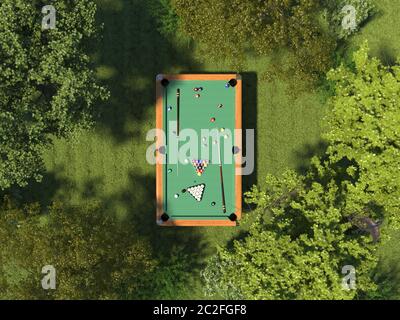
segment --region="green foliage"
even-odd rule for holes
[[[377,289],[372,291],[366,292],[364,296],[362,296],[362,299],[369,300],[399,300],[399,294],[397,290],[396,292],[397,287],[397,283],[394,282],[390,280],[384,279],[380,279],[378,278],[376,282],[379,283]]]
[[[387,224],[394,228],[400,228],[400,185],[400,143],[400,115],[399,111],[400,91],[400,66],[386,67],[376,58],[368,58],[368,45],[364,44],[360,50],[354,54],[354,70],[343,66],[329,73],[328,78],[336,83],[336,95],[332,98],[330,111],[325,121],[328,129],[324,137],[329,142],[328,154],[329,158],[325,165],[331,167],[340,162],[348,162],[343,174],[349,177],[343,187],[346,191],[346,205],[344,210],[347,214],[366,215],[371,217],[375,220],[385,218]]]
[[[41,31],[42,14],[41,9],[48,2],[37,0],[32,1],[18,0],[3,0],[0,4],[0,170],[0,190],[14,185],[25,186],[30,179],[40,181],[43,168],[42,153],[53,137],[67,137],[78,128],[85,128],[90,126],[95,100],[107,98],[106,91],[96,83],[94,73],[90,68],[89,56],[85,51],[85,45],[96,33],[95,22],[96,4],[90,0],[74,2],[63,0],[51,1],[57,11],[56,29]]]
[[[171,3],[171,0],[149,0],[145,3],[149,6],[149,10],[153,16],[157,24],[157,28],[160,33],[165,36],[168,37],[174,36],[178,28],[178,17]]]
[[[147,244],[137,239],[134,226],[130,223],[122,223],[117,221],[104,213],[100,206],[90,204],[84,207],[66,208],[60,204],[55,204],[50,207],[47,215],[40,215],[41,211],[39,206],[32,205],[20,210],[8,201],[0,209],[0,240],[4,245],[0,246],[0,298],[5,299],[124,299],[140,297],[147,290],[143,286],[143,278],[148,276],[156,266],[156,262],[151,258],[151,251]],[[44,265],[53,265],[56,269],[57,290],[43,290],[41,286],[42,275],[41,270]]]
[[[204,54],[209,57],[217,59],[225,58],[234,60],[239,69],[247,51],[254,51],[259,54],[264,55],[275,53],[281,49],[288,50],[289,58],[291,62],[290,71],[286,69],[288,58],[280,59],[275,63],[277,70],[273,75],[277,75],[285,71],[285,75],[298,76],[303,79],[314,80],[331,66],[331,56],[336,44],[322,28],[319,15],[322,11],[320,1],[314,0],[292,1],[283,1],[269,0],[265,1],[239,0],[194,1],[186,0],[173,0],[183,30],[200,43],[204,48]],[[280,51],[278,57],[283,56]]]
[[[303,178],[289,171],[281,179],[268,175],[264,188],[255,187],[247,194],[249,202],[258,205],[248,234],[243,239],[234,241],[232,248],[220,248],[218,256],[211,261],[204,274],[207,292],[216,292],[224,298],[238,299],[353,299],[358,293],[374,289],[374,285],[369,276],[376,263],[370,239],[366,236],[358,236],[353,233],[351,224],[342,216],[341,207],[337,202],[339,191],[333,179],[326,184],[314,182],[309,187]],[[343,290],[341,269],[347,265],[353,265],[357,271],[357,290]]]
[[[329,72],[328,79],[334,83],[335,95],[330,102],[330,109],[325,119],[326,129],[324,136],[329,145],[324,157],[312,159],[313,167],[305,178],[288,171],[282,178],[268,176],[264,187],[255,187],[247,195],[248,201],[257,205],[249,232],[243,239],[234,241],[232,248],[220,248],[218,256],[211,261],[203,274],[207,292],[214,292],[226,298],[265,299],[349,299],[367,297],[387,297],[393,289],[384,281],[378,288],[373,281],[377,260],[376,249],[368,232],[353,222],[354,217],[368,218],[374,221],[385,219],[385,225],[394,229],[399,227],[400,169],[400,115],[399,111],[400,91],[400,66],[386,67],[377,59],[368,57],[368,45],[364,44],[353,56],[354,69],[343,66]],[[356,267],[357,290],[345,291],[341,286],[341,270],[346,264]]]
[[[92,202],[80,207],[67,207],[60,203],[53,204],[45,215],[39,205],[34,204],[19,208],[7,199],[0,207],[0,241],[8,244],[0,247],[0,299],[182,299],[193,294],[194,278],[190,278],[197,267],[183,247],[173,245],[168,253],[153,252],[147,241],[138,236],[137,226],[129,221],[120,221],[113,217],[101,206]],[[56,290],[42,290],[41,280],[44,276],[41,271],[44,265],[53,265],[56,270]]]
[[[204,283],[204,295],[207,297],[212,297],[217,299],[232,300],[241,300],[246,299],[246,295],[242,291],[240,286],[237,280],[233,278],[236,274],[231,274],[230,272],[239,266],[232,257],[228,257],[225,250],[218,248],[218,253],[210,258],[205,269],[201,273],[201,277]]]
[[[348,37],[359,30],[363,23],[368,19],[374,14],[375,6],[373,0],[325,0],[324,6],[326,6],[326,16],[329,22],[330,26],[339,39],[344,39]],[[348,4],[354,7],[356,14],[356,25],[355,29],[347,29],[343,28],[342,23],[343,19],[349,14],[343,11],[343,10]]]
[[[153,271],[143,280],[145,289],[143,290],[141,298],[150,299],[159,299],[163,300],[168,299],[183,299],[186,297],[193,295],[194,278],[192,278],[195,267],[191,268],[193,263],[192,258],[184,251],[182,247],[172,246],[167,254],[160,254],[157,258],[157,264]]]

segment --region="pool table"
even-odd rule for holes
[[[240,74],[190,74],[168,75],[161,74],[156,77],[156,188],[156,222],[162,226],[237,226],[242,210],[242,177],[241,173],[242,163],[242,80]]]

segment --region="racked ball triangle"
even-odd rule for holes
[[[200,185],[193,186],[188,188],[187,191],[190,194],[196,199],[196,201],[200,202],[202,199],[204,194],[205,188],[205,184],[198,184]]]
[[[202,176],[206,169],[208,165],[208,161],[206,160],[192,160],[192,164],[196,171],[196,173],[198,176]]]

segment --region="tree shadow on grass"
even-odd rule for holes
[[[254,129],[254,145],[249,144],[248,146],[244,139],[243,149],[243,154],[247,155],[251,152],[246,148],[253,148],[254,152],[254,168],[252,173],[243,177],[243,190],[246,191],[250,190],[253,185],[257,185],[258,182],[257,177],[257,161],[256,163],[257,155],[257,125],[258,103],[258,78],[256,72],[244,72],[241,73],[243,81],[243,112],[242,110],[243,128],[245,130]],[[245,137],[245,132],[243,132],[243,140]]]
[[[71,189],[75,189],[76,187],[72,181],[66,177],[61,176],[63,171],[64,173],[64,169],[62,166],[58,166],[52,171],[45,173],[41,182],[37,182],[32,180],[28,183],[28,186],[23,188],[19,187],[11,188],[9,192],[13,199],[24,204],[29,203],[38,203],[44,208],[46,208],[52,204],[56,197],[57,192],[62,188]],[[61,201],[66,199],[59,198]]]
[[[72,203],[71,198],[75,197],[77,199],[87,201],[92,201],[101,200],[99,193],[99,188],[103,183],[103,177],[93,177],[87,180],[81,185],[79,185],[71,179],[65,175],[64,168],[63,166],[58,166],[53,171],[45,173],[41,182],[31,181],[26,188],[14,188],[9,191],[9,194],[17,201],[21,202],[21,204],[32,203],[39,203],[44,210],[57,201],[70,205],[73,205],[77,203]]]
[[[367,299],[388,300],[396,300],[400,299],[400,263],[394,259],[390,259],[390,261],[384,264],[380,262],[377,267],[377,271],[374,277],[374,281],[378,286],[377,291],[372,293],[372,296],[367,297]]]
[[[295,156],[297,163],[296,172],[304,176],[310,170],[311,164],[311,159],[315,156],[322,157],[325,155],[328,145],[325,141],[321,140],[313,144],[306,144],[299,150],[295,151]]]
[[[194,63],[191,58],[191,50],[178,48],[158,32],[157,28],[146,1],[134,0],[121,0],[116,8],[100,4],[99,17],[99,22],[104,23],[102,41],[96,56],[97,63],[102,71],[100,76],[111,92],[111,98],[100,106],[100,117],[98,122],[106,131],[114,137],[116,142],[125,142],[138,134],[141,124],[137,124],[137,121],[148,121],[149,115],[154,113],[155,97],[155,78],[157,74],[168,72],[177,68],[192,67]],[[151,122],[155,124],[154,116]]]
[[[380,243],[380,246],[378,250],[379,254],[379,262],[373,275],[373,278],[378,287],[376,292],[371,292],[364,298],[369,299],[392,300],[400,300],[400,253],[399,246],[397,245],[400,239],[400,231],[391,229],[390,227],[384,226],[383,232],[391,237]]]
[[[383,65],[388,66],[386,67],[391,67],[395,66],[397,61],[396,50],[391,47],[390,42],[389,44],[387,40],[382,40],[379,46],[379,48],[377,52],[377,57],[382,61]]]

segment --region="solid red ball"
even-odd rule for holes
[[[210,119],[211,122],[215,122],[216,120],[214,117]]]

